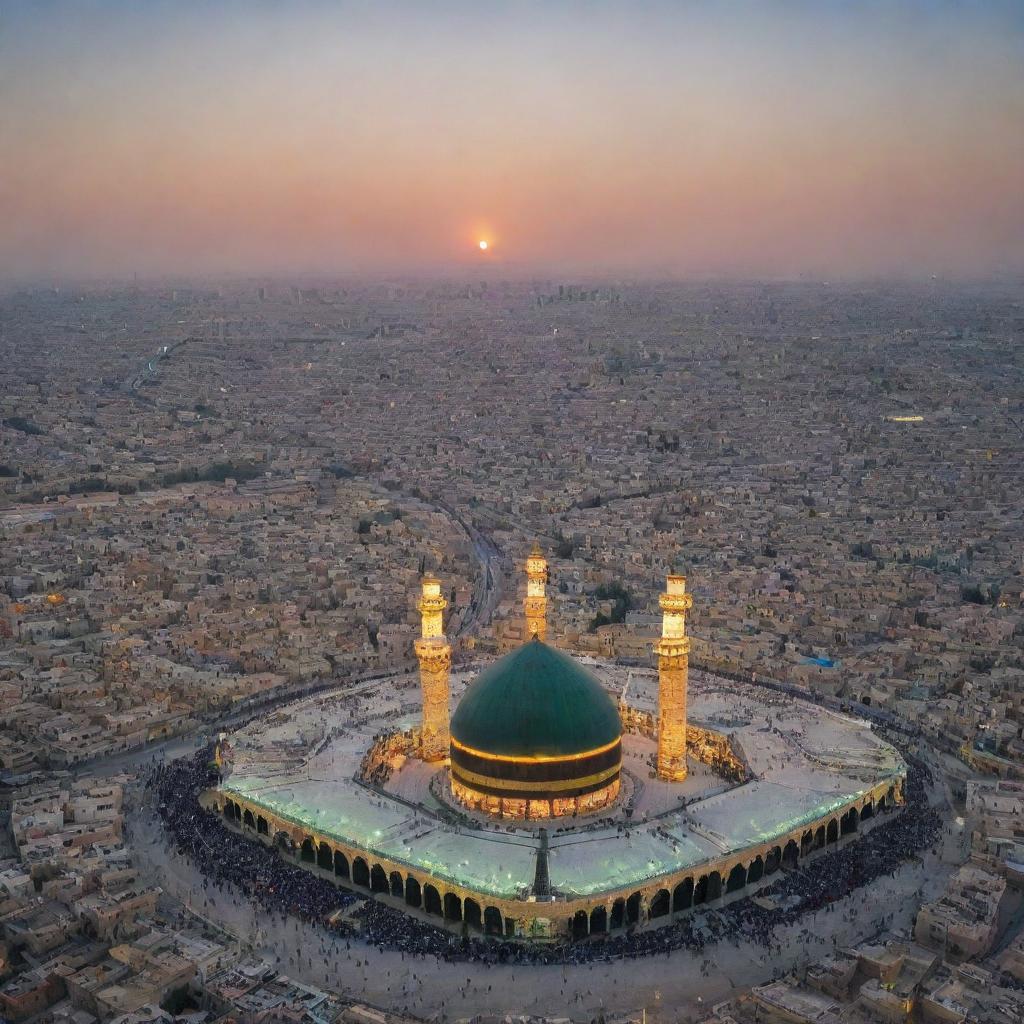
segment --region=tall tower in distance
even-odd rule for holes
[[[443,631],[442,614],[448,603],[441,593],[441,582],[432,576],[425,576],[422,582],[422,592],[417,607],[421,614],[422,631],[421,638],[415,641],[415,652],[419,662],[422,697],[422,758],[429,762],[442,760],[449,755],[450,686],[451,648]]]
[[[688,657],[690,645],[685,630],[685,614],[692,606],[692,596],[685,592],[686,577],[682,575],[668,575],[666,582],[666,592],[660,596],[659,603],[663,613],[662,636],[654,648],[659,660],[658,732],[657,773],[659,778],[669,781],[683,781],[686,777]]]
[[[546,597],[547,563],[536,541],[525,563],[527,579],[527,590],[524,606],[528,639],[536,638],[541,641],[546,640]]]

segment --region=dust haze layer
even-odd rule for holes
[[[1015,5],[921,3],[853,5],[813,3],[682,5],[147,4],[9,4],[0,23],[0,274],[7,279],[108,274],[426,271],[442,268],[585,269],[681,274],[862,276],[893,273],[974,276],[1024,270],[1024,19]]]

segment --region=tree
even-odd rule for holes
[[[568,559],[572,558],[574,550],[574,545],[572,541],[568,539],[562,538],[557,541],[554,552],[557,558],[562,559]]]
[[[43,432],[41,428],[33,422],[25,417],[18,415],[14,415],[2,421],[4,425],[11,428],[30,435],[41,435]]]
[[[627,613],[633,605],[632,595],[617,581],[610,584],[601,584],[594,592],[593,596],[599,600],[609,600],[613,602],[610,617],[599,612],[591,624],[591,632],[601,625],[624,622]]]

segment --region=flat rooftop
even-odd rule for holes
[[[549,830],[549,873],[552,889],[561,894],[580,897],[643,883],[667,873],[694,867],[787,833],[868,792],[875,785],[903,774],[906,767],[896,751],[874,734],[867,723],[762,689],[691,671],[689,720],[729,735],[748,762],[753,778],[732,788],[712,787],[706,797],[689,789],[682,805],[635,822],[578,819],[576,824]],[[317,696],[285,707],[231,735],[234,769],[221,789],[264,807],[279,817],[418,870],[501,899],[525,898],[533,884],[539,839],[537,829],[503,822],[479,827],[454,826],[424,801],[420,805],[360,784],[354,777],[374,736],[391,727],[408,728],[419,722],[418,689],[407,675],[368,683],[354,691]],[[657,676],[598,664],[593,668],[614,691],[626,686],[629,704],[646,710],[654,706]],[[452,674],[453,707],[475,673]]]

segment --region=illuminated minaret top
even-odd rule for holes
[[[546,597],[547,563],[538,545],[535,543],[526,561],[527,589],[524,605],[527,637],[531,639],[535,637],[543,642],[546,638]]]
[[[686,778],[687,706],[689,640],[686,635],[685,620],[686,613],[692,606],[692,597],[685,592],[686,578],[682,575],[668,575],[666,582],[666,591],[660,596],[659,603],[663,613],[662,635],[655,648],[659,663],[658,738],[657,767],[659,778],[671,781],[681,781]]]
[[[428,576],[422,580],[422,592],[417,608],[421,614],[421,638],[415,642],[415,652],[419,661],[423,708],[422,727],[422,754],[425,761],[441,761],[448,755],[450,710],[449,678],[451,662],[451,648],[444,634],[442,616],[447,603],[441,592],[441,582],[434,577]]]
[[[685,624],[686,613],[692,606],[692,596],[686,593],[686,577],[682,575],[668,575],[666,579],[666,591],[659,598],[659,604],[663,612],[662,643],[659,647],[665,646],[664,641],[678,641],[685,644],[685,654],[689,649],[689,642],[686,637]]]
[[[417,607],[421,614],[422,639],[426,640],[443,639],[443,612],[448,603],[441,593],[441,584],[439,580],[431,576],[425,576],[422,581],[422,592]]]

